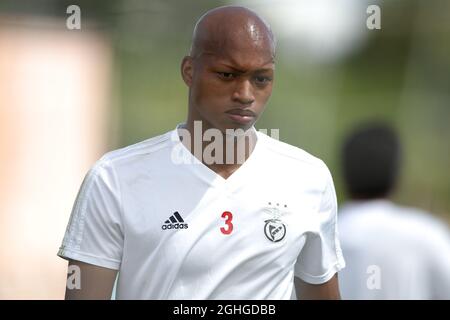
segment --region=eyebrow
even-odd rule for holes
[[[221,62],[219,61],[218,63],[237,72],[242,73],[244,73],[247,72],[243,70],[235,67],[231,65],[230,64],[225,62]],[[258,68],[258,69],[251,71],[254,72],[261,73],[263,72],[274,71],[274,68]],[[264,64],[265,65],[271,63],[273,64],[274,62],[272,59],[271,61]]]

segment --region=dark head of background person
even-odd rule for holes
[[[365,200],[385,198],[393,191],[399,173],[401,156],[401,148],[399,139],[393,128],[383,123],[372,123],[361,126],[350,134],[344,143],[342,151],[342,161],[344,178],[347,190],[351,198],[355,200]]]
[[[245,131],[252,127],[263,111],[272,91],[275,63],[275,40],[269,25],[254,12],[244,7],[234,6],[226,6],[213,9],[204,14],[197,22],[194,30],[190,54],[182,59],[181,70],[182,77],[189,89],[189,102],[188,117],[186,125],[188,130],[192,130],[194,121],[202,121],[203,130],[214,128],[218,129],[224,133],[226,129],[241,129]]]

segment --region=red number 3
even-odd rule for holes
[[[232,221],[233,216],[231,212],[226,211],[222,213],[221,217],[225,219],[225,223],[228,228],[221,227],[220,230],[223,234],[227,235],[231,233],[233,230],[233,225],[231,221]]]

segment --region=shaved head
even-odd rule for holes
[[[201,56],[205,54],[212,55],[223,55],[224,49],[245,50],[253,50],[257,49],[264,50],[269,50],[271,57],[275,58],[275,49],[276,45],[274,36],[269,25],[257,14],[253,11],[247,8],[238,6],[225,6],[210,10],[203,15],[198,21],[194,29],[190,56],[194,58]]]

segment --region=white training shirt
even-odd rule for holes
[[[429,214],[412,208],[402,207],[386,200],[375,200],[364,202],[350,202],[342,206],[339,215],[339,235],[347,266],[339,275],[340,290],[343,299],[450,299],[450,238],[447,226]]]
[[[176,129],[163,135],[106,154],[94,165],[85,178],[74,206],[64,239],[57,255],[99,266],[119,270],[116,299],[291,299],[293,295],[293,275],[315,285],[326,282],[344,265],[337,234],[337,203],[332,178],[328,169],[322,161],[297,148],[278,141],[258,131],[256,147],[244,164],[226,180],[196,159],[181,142]],[[178,164],[174,162],[174,154],[192,162]]]

